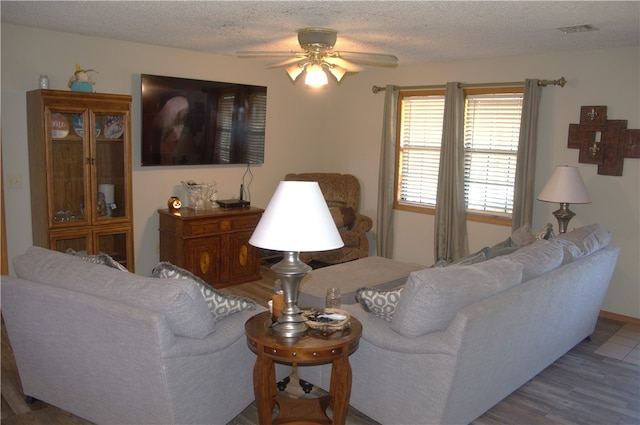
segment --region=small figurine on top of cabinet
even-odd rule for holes
[[[76,63],[74,75],[70,77],[68,83],[68,87],[73,91],[88,92],[92,92],[94,91],[93,87],[95,84],[88,73],[91,72],[98,72],[92,69],[82,69],[80,65]]]

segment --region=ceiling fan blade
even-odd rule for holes
[[[395,55],[383,54],[369,53],[359,52],[337,51],[332,53],[338,57],[339,57],[355,63],[366,65],[385,67],[396,67],[398,64],[398,59]]]
[[[301,56],[303,57],[296,57],[284,60],[285,61],[278,62],[271,64],[267,65],[266,68],[269,69],[281,67],[286,66],[300,62],[306,61],[309,59],[305,56]]]
[[[339,57],[332,56],[328,56],[323,59],[326,63],[340,67],[350,72],[359,72],[363,70],[362,67]]]
[[[306,55],[306,52],[296,51],[242,51],[237,51],[236,56],[240,58],[268,58],[287,57],[303,55]]]

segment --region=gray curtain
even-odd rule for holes
[[[393,222],[394,212],[393,208],[395,192],[394,191],[395,171],[396,149],[397,105],[399,90],[397,86],[387,85],[385,89],[382,136],[380,157],[378,191],[378,203],[376,224],[377,242],[376,240],[377,255],[382,257],[391,258],[393,251]]]
[[[534,192],[537,140],[537,128],[540,100],[542,88],[538,84],[538,79],[527,79],[525,81],[521,122],[514,189],[514,204],[512,216],[512,229],[516,230],[523,225],[532,225],[533,203],[535,198]]]
[[[444,119],[435,214],[435,235],[434,239],[435,249],[435,260],[453,261],[468,255],[468,245],[466,223],[466,209],[464,195],[464,94],[461,85],[456,82],[449,82],[446,87]]]

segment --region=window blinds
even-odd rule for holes
[[[491,93],[465,95],[465,117],[464,134],[465,156],[465,199],[468,209],[481,212],[510,215],[513,208],[513,191],[522,107],[522,93]],[[400,102],[398,193],[397,200],[401,203],[435,207],[436,202],[445,95],[401,95]]]
[[[511,214],[513,207],[513,189],[515,181],[520,124],[522,109],[522,93],[511,94],[486,94],[466,96],[464,141],[465,145],[465,198],[467,209],[506,214]]]
[[[437,193],[438,175],[444,113],[444,95],[434,95],[430,96],[414,96],[402,98],[401,105],[400,147],[399,151],[401,168],[399,182],[399,198],[400,202],[425,204],[435,206]]]

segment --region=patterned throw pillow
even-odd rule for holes
[[[362,306],[365,311],[370,312],[379,317],[389,322],[391,321],[402,292],[402,288],[393,289],[393,290],[380,291],[374,288],[363,287],[356,291],[356,299]]]
[[[168,262],[161,262],[152,270],[152,276],[156,278],[190,279],[196,283],[206,301],[208,306],[216,321],[237,312],[245,310],[254,310],[256,306],[255,302],[250,299],[242,297],[224,294],[216,290],[203,280],[192,273]]]
[[[120,263],[107,254],[103,253],[99,253],[98,255],[88,255],[77,252],[69,247],[65,253],[78,257],[90,263],[97,264],[106,265],[110,267],[115,268],[122,271],[127,271],[129,270]]]

